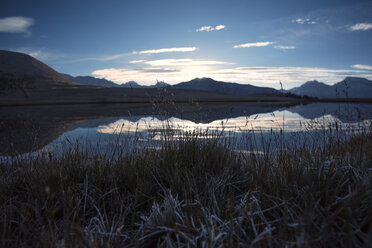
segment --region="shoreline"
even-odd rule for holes
[[[132,104],[154,104],[152,103],[161,104],[168,103],[181,104],[204,103],[270,103],[295,103],[299,104],[322,103],[351,103],[372,104],[372,99],[361,99],[354,98],[350,99],[311,99],[313,100],[305,99],[192,99],[166,100],[158,99],[150,100],[152,99],[144,100],[125,100],[121,101],[109,100],[101,100],[93,101],[95,100],[81,101],[34,101],[18,102],[10,103],[0,102],[0,108],[5,107],[16,107],[39,106],[69,105],[99,105]]]

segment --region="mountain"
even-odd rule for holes
[[[337,83],[331,86],[317,81],[309,81],[298,87],[293,88],[287,91],[288,92],[302,96],[306,95],[308,96],[322,98],[372,98],[372,81],[364,78],[354,77],[347,77],[342,81]]]
[[[124,83],[120,85],[120,87],[127,88],[142,88],[143,86],[138,84],[138,83],[134,81],[131,81]]]
[[[173,88],[180,89],[197,90],[214,92],[237,96],[260,95],[275,95],[280,92],[272,88],[264,87],[260,87],[254,86],[247,84],[242,84],[226,82],[216,81],[210,78],[196,78],[187,82],[182,82],[171,87]]]
[[[289,92],[298,95],[303,96],[305,95],[313,97],[324,98],[328,98],[333,91],[332,90],[332,86],[324,84],[324,83],[313,80],[315,81],[309,81],[298,87],[293,88],[289,90]]]
[[[74,82],[76,82],[85,85],[97,86],[112,87],[133,88],[163,88],[170,87],[170,85],[164,82],[157,82],[156,84],[149,86],[145,86],[141,85],[134,81],[129,81],[125,83],[121,84],[118,84],[111,81],[105,79],[101,79],[89,76],[77,76],[75,77],[68,74],[63,74],[65,77]]]
[[[4,89],[9,88],[15,89],[26,85],[32,88],[41,88],[59,86],[72,86],[77,84],[68,79],[64,76],[38,60],[26,54],[15,52],[0,50],[0,88]]]
[[[336,104],[332,103],[326,103],[319,102],[303,105],[301,104],[293,106],[287,109],[290,112],[298,114],[304,118],[309,119],[321,118],[322,116],[329,115],[340,120],[344,123],[353,123],[361,121],[368,120],[372,119],[372,104],[362,104],[340,103]]]
[[[372,98],[372,81],[369,80],[364,78],[354,77],[346,77],[342,82],[336,83],[333,87],[338,97],[343,98]]]
[[[0,106],[29,105],[35,105],[40,104],[44,105],[92,103],[152,103],[156,101],[162,102],[165,98],[170,99],[175,102],[224,102],[241,100],[252,101],[268,101],[272,100],[277,101],[297,100],[294,98],[287,97],[282,94],[273,94],[279,91],[268,88],[255,87],[250,85],[241,85],[232,83],[218,82],[209,78],[195,79],[188,82],[181,83],[173,87],[163,82],[158,82],[154,85],[145,87],[140,87],[134,82],[130,82],[122,86],[111,87],[114,83],[106,80],[89,77],[74,77],[67,75],[62,75],[43,63],[28,55],[16,52],[0,51]],[[124,87],[126,86],[132,86],[132,88]],[[166,91],[161,89],[166,87]],[[83,82],[78,84],[76,81]],[[81,83],[87,83],[87,85]]]
[[[75,77],[68,74],[63,74],[65,77],[74,82],[75,82],[86,85],[98,86],[115,87],[119,87],[121,86],[111,81],[105,79],[101,79],[89,76],[79,76]]]
[[[126,83],[120,85],[120,87],[129,88],[165,88],[172,87],[172,86],[164,82],[160,81],[159,80],[156,84],[148,86],[141,85],[134,81],[130,81]]]
[[[165,88],[172,87],[171,85],[166,83],[162,81],[158,81],[155,85],[147,86],[150,88]]]

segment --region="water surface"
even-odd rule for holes
[[[230,141],[231,148],[245,152],[261,152],[269,146],[274,150],[283,148],[283,141],[288,146],[302,146],[324,141],[333,132],[346,133],[370,127],[372,118],[372,104],[362,104],[316,103],[305,105],[258,103],[235,104],[229,103],[217,104],[180,104],[172,106],[132,105],[101,105],[57,106],[0,108],[1,121],[0,125],[0,155],[5,156],[20,154],[47,152],[59,153],[64,150],[78,147],[91,153],[112,153],[118,149],[122,152],[130,151],[134,149],[157,149],[165,142],[174,142],[181,141],[196,135],[202,139],[218,139],[222,142]]]

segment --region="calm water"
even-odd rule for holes
[[[305,105],[274,105],[270,103],[256,104],[179,105],[171,107],[155,108],[153,106],[123,105],[89,106],[67,106],[20,108],[0,108],[1,120],[0,133],[1,137],[0,150],[3,159],[13,154],[35,154],[41,152],[48,152],[59,153],[64,150],[78,147],[93,153],[104,153],[114,155],[118,150],[126,152],[135,149],[157,149],[164,142],[177,142],[188,138],[192,134],[204,139],[217,138],[222,142],[229,141],[228,145],[234,149],[245,152],[260,152],[269,147],[274,150],[283,148],[283,142],[288,146],[303,146],[325,141],[331,132],[347,133],[351,130],[358,130],[370,127],[372,118],[372,104],[328,104],[320,103]]]

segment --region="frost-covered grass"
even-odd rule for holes
[[[312,145],[283,149],[278,153],[241,153],[229,148],[229,142],[221,142],[222,136],[204,140],[194,133],[188,134],[179,141],[164,142],[160,149],[140,150],[122,154],[113,160],[111,156],[86,153],[80,149],[71,149],[56,157],[52,154],[34,159],[21,158],[13,160],[13,164],[0,164],[0,247],[30,246],[35,247],[155,247],[361,247],[372,244],[372,136],[370,130],[359,131],[348,140],[334,134],[325,144],[321,141]]]

